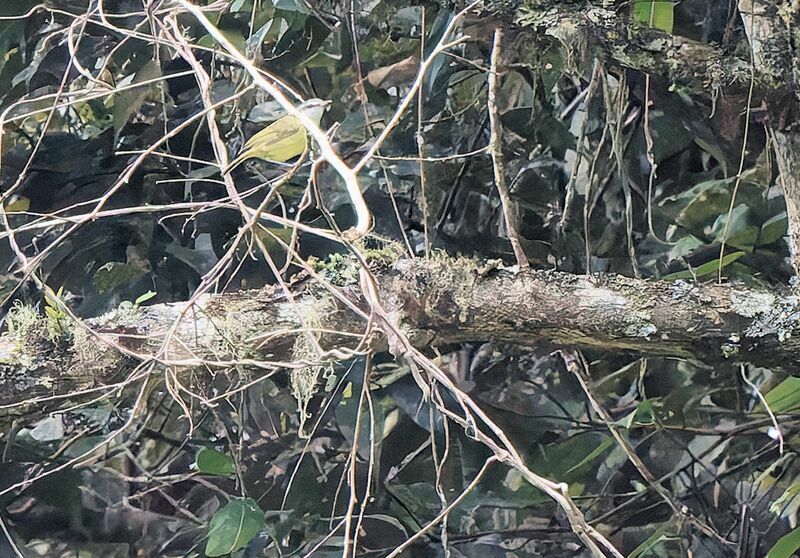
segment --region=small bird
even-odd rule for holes
[[[249,138],[243,146],[240,154],[223,170],[223,174],[230,172],[247,159],[256,158],[279,163],[283,163],[302,154],[307,149],[308,133],[297,117],[287,114],[269,125]],[[322,116],[331,102],[314,98],[305,101],[296,108],[318,125],[321,121]]]

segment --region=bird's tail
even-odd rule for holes
[[[245,151],[241,153],[231,161],[230,161],[226,167],[221,170],[221,174],[227,174],[231,172],[242,163],[246,160],[251,157],[249,151]]]

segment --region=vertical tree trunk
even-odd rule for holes
[[[778,85],[775,94],[768,102],[771,132],[781,184],[784,191],[788,217],[790,245],[793,266],[796,274],[800,275],[800,131],[796,120],[798,113],[798,76],[800,72],[800,62],[795,52],[796,32],[792,31],[798,18],[796,2],[781,3],[770,0],[739,0],[738,6],[753,56],[753,70],[755,78],[768,78]]]

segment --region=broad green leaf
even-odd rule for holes
[[[625,428],[626,429],[630,429],[635,426],[650,425],[654,423],[654,416],[653,403],[649,400],[645,400],[637,406],[635,410],[614,422],[616,424]]]
[[[325,68],[334,71],[337,64],[341,62],[342,58],[340,54],[331,53],[320,50],[315,53],[305,60],[299,67],[304,68]]]
[[[687,256],[700,247],[705,243],[693,235],[686,235],[674,242],[668,253],[669,259],[672,260],[676,260]]]
[[[663,525],[657,529],[656,532],[637,547],[628,555],[628,558],[638,558],[644,556],[661,556],[662,554],[655,554],[653,553],[659,546],[663,542],[670,540],[678,540],[679,538],[669,532],[674,531],[674,527]]]
[[[233,44],[241,51],[244,51],[246,47],[246,41],[242,34],[237,30],[223,27],[218,30]],[[197,45],[209,48],[213,48],[216,44],[216,40],[209,35],[204,35],[197,41]]]
[[[203,473],[222,476],[228,476],[234,473],[236,469],[234,460],[228,455],[209,448],[203,447],[198,453],[196,459],[196,465],[198,470]]]
[[[276,9],[283,10],[289,12],[297,12],[306,15],[310,14],[310,12],[303,2],[296,0],[273,0],[273,4]]]
[[[11,199],[14,200],[4,204],[4,209],[6,213],[25,212],[29,210],[30,206],[30,199],[25,197],[17,196]]]
[[[38,442],[51,442],[59,440],[63,438],[65,433],[65,429],[61,414],[56,416],[45,418],[38,422],[34,428],[28,431],[29,436]]]
[[[144,274],[148,269],[137,263],[130,263],[116,262],[112,261],[100,266],[96,271],[93,277],[93,282],[94,286],[97,290],[101,294],[112,290],[120,286],[129,284]]]
[[[577,464],[566,471],[566,475],[576,470],[591,462],[598,457],[608,449],[614,445],[614,440],[612,437],[608,437],[582,460]]]
[[[739,205],[730,212],[730,221],[728,212],[719,215],[716,220],[712,228],[711,234],[720,242],[725,238],[726,244],[743,251],[751,251],[758,239],[760,231],[760,227],[757,223],[757,218],[752,210],[745,205]],[[726,223],[729,223],[727,227],[726,232]]]
[[[64,457],[71,458],[77,458],[83,456],[88,452],[96,451],[97,446],[103,443],[107,438],[103,436],[100,435],[96,436],[88,436],[76,438],[74,442],[69,445],[64,453]]]
[[[728,163],[724,152],[716,142],[707,141],[706,139],[698,136],[694,138],[695,143],[703,150],[713,157],[719,164],[722,168],[723,174],[726,178],[728,175]]]
[[[204,552],[209,557],[216,557],[225,555],[243,548],[256,536],[263,526],[265,521],[265,514],[252,499],[238,499],[230,502],[215,513],[210,522],[209,527],[208,540]]]
[[[774,388],[767,393],[765,397],[767,404],[773,413],[780,414],[800,408],[800,378],[792,376],[787,378]]]
[[[702,232],[704,228],[714,222],[717,216],[729,211],[732,187],[732,183],[728,180],[709,180],[697,184],[688,190],[665,200],[670,203],[675,203],[679,207],[683,205],[675,219],[675,223],[695,233]]]
[[[674,5],[672,1],[652,0],[637,0],[634,5],[634,19],[638,22],[648,25],[668,33],[672,33],[674,22]]]
[[[669,274],[663,277],[664,280],[688,279],[699,278],[716,272],[720,266],[720,260],[716,259],[693,269]],[[740,258],[745,255],[746,252],[738,251],[725,255],[722,259],[722,268],[726,267]]]
[[[800,527],[795,529],[777,541],[776,543],[769,551],[766,558],[791,558],[798,549],[800,549]]]
[[[772,182],[772,178],[774,171],[774,162],[772,159],[772,150],[769,145],[762,150],[754,164],[749,168],[742,171],[741,176],[742,180],[752,184],[761,189],[767,189]]]
[[[152,81],[161,76],[161,67],[154,61],[149,61],[136,71],[135,75],[132,78],[131,85],[143,83],[144,85],[125,90],[116,94],[114,98],[113,119],[114,130],[118,134],[127,123],[131,116],[135,114],[140,108],[154,87]]]
[[[571,485],[576,483],[575,489],[582,481],[580,469],[597,456],[589,455],[595,452],[598,447],[602,448],[609,441],[607,436],[600,437],[595,433],[587,433],[569,437],[557,443],[547,445],[543,447],[543,462],[537,464],[539,469],[554,477],[564,480],[569,475],[573,476],[568,479]]]
[[[761,246],[773,243],[787,235],[788,229],[788,218],[786,212],[784,211],[770,218],[762,224],[760,234],[758,240],[758,245]]]

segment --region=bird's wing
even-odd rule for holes
[[[304,129],[296,131],[292,136],[286,137],[270,145],[268,149],[259,150],[256,156],[265,160],[282,163],[301,155],[307,147],[307,135]]]
[[[249,138],[245,143],[242,150],[244,151],[248,149],[263,147],[267,147],[285,137],[292,136],[300,131],[305,130],[299,120],[293,117],[288,117],[289,121],[284,123],[282,119],[266,127]]]

